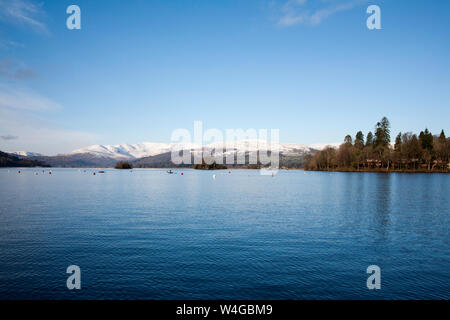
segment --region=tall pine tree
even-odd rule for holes
[[[373,144],[373,136],[372,132],[369,132],[367,135],[366,142],[366,146],[372,146]]]
[[[375,136],[375,146],[379,146],[386,147],[389,145],[390,141],[390,125],[389,120],[385,117],[383,117],[380,122],[379,121],[376,125]]]
[[[355,141],[354,145],[359,149],[363,149],[364,147],[364,134],[360,131],[358,131],[355,137]]]

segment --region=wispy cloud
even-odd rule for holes
[[[289,0],[281,6],[281,16],[278,20],[278,25],[283,26],[292,26],[300,24],[309,25],[313,26],[318,25],[327,18],[337,13],[349,10],[367,1],[368,0],[318,0],[314,1],[302,0]]]
[[[70,129],[64,127],[47,118],[53,111],[62,109],[62,106],[48,98],[24,88],[14,88],[9,85],[0,84],[0,150],[5,151],[5,150],[14,151],[20,150],[35,151],[46,154],[54,154],[62,152],[67,152],[92,144],[99,139],[98,135],[88,132]]]
[[[0,36],[0,49],[6,49],[21,48],[26,47],[22,43],[6,39],[2,39]]]
[[[44,154],[51,155],[59,153],[66,153],[92,144],[99,139],[98,135],[88,132],[73,130],[62,127],[56,123],[47,120],[35,114],[18,110],[4,109],[0,108],[0,127],[3,132],[9,132],[6,136],[17,137],[17,139],[0,139],[0,150],[5,151],[14,151],[23,150],[37,152]]]
[[[32,29],[33,31],[41,33],[48,33],[47,25],[42,21],[45,16],[45,12],[42,8],[42,4],[29,0],[0,0],[0,21],[5,23],[12,24]]]
[[[25,66],[24,64],[5,58],[6,59],[0,59],[0,76],[8,79],[19,80],[27,79],[35,77],[36,73],[31,69]]]
[[[3,140],[14,140],[18,139],[18,136],[8,135],[4,135],[0,136],[0,138]]]
[[[8,86],[0,85],[0,108],[16,109],[20,110],[37,111],[52,110],[59,109],[60,105],[52,100],[27,89],[21,88],[13,88]]]

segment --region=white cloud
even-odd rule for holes
[[[0,38],[0,49],[7,50],[17,48],[24,48],[25,46],[25,45],[19,42],[14,41],[3,38]]]
[[[99,137],[95,134],[87,132],[64,128],[52,121],[48,121],[45,117],[55,111],[63,108],[60,104],[50,99],[28,89],[12,87],[0,83],[0,151],[14,151],[21,150],[37,152],[50,155],[68,152],[94,143]]]
[[[17,151],[22,150],[41,153],[47,155],[54,155],[60,153],[66,153],[92,144],[99,139],[99,136],[88,132],[66,129],[35,114],[12,109],[4,109],[0,108],[0,134],[9,137],[14,137],[14,139],[0,139],[0,151]]]
[[[0,21],[7,23],[31,28],[33,31],[43,33],[48,33],[47,27],[45,23],[41,21],[45,15],[45,13],[42,8],[42,5],[34,1],[26,0],[0,0]]]
[[[316,7],[312,8],[307,0],[287,0],[281,8],[281,16],[278,20],[278,25],[283,26],[292,26],[300,24],[311,25],[313,26],[318,25],[324,20],[332,15],[340,12],[349,10],[365,2],[365,0],[323,1],[325,0],[320,1],[316,0],[314,3]]]
[[[24,110],[34,111],[51,110],[59,109],[60,105],[48,98],[40,95],[34,92],[27,89],[21,88],[12,88],[4,85],[0,85],[0,108],[6,108]]]

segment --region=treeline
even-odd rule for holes
[[[120,161],[116,163],[114,167],[116,169],[131,169],[133,168],[131,164],[129,162],[125,161]]]
[[[203,158],[202,160],[202,164],[195,164],[193,165],[193,169],[202,170],[216,170],[227,169],[227,167],[221,164],[217,164],[215,160],[212,164],[207,164]]]
[[[42,161],[33,160],[25,159],[22,158],[12,154],[10,154],[0,151],[0,167],[50,167],[50,165]]]
[[[326,147],[321,151],[313,155],[307,156],[305,160],[305,170],[368,171],[406,171],[449,172],[450,139],[446,137],[443,129],[439,135],[433,135],[427,128],[418,135],[410,132],[400,133],[396,136],[393,146],[391,143],[391,134],[389,121],[385,116],[376,124],[374,133],[368,132],[366,138],[361,131],[357,132],[354,139],[349,135],[346,136],[343,143],[337,149],[330,146]]]

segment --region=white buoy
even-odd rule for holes
[[[212,177],[214,179],[216,179],[216,175],[214,173]]]

